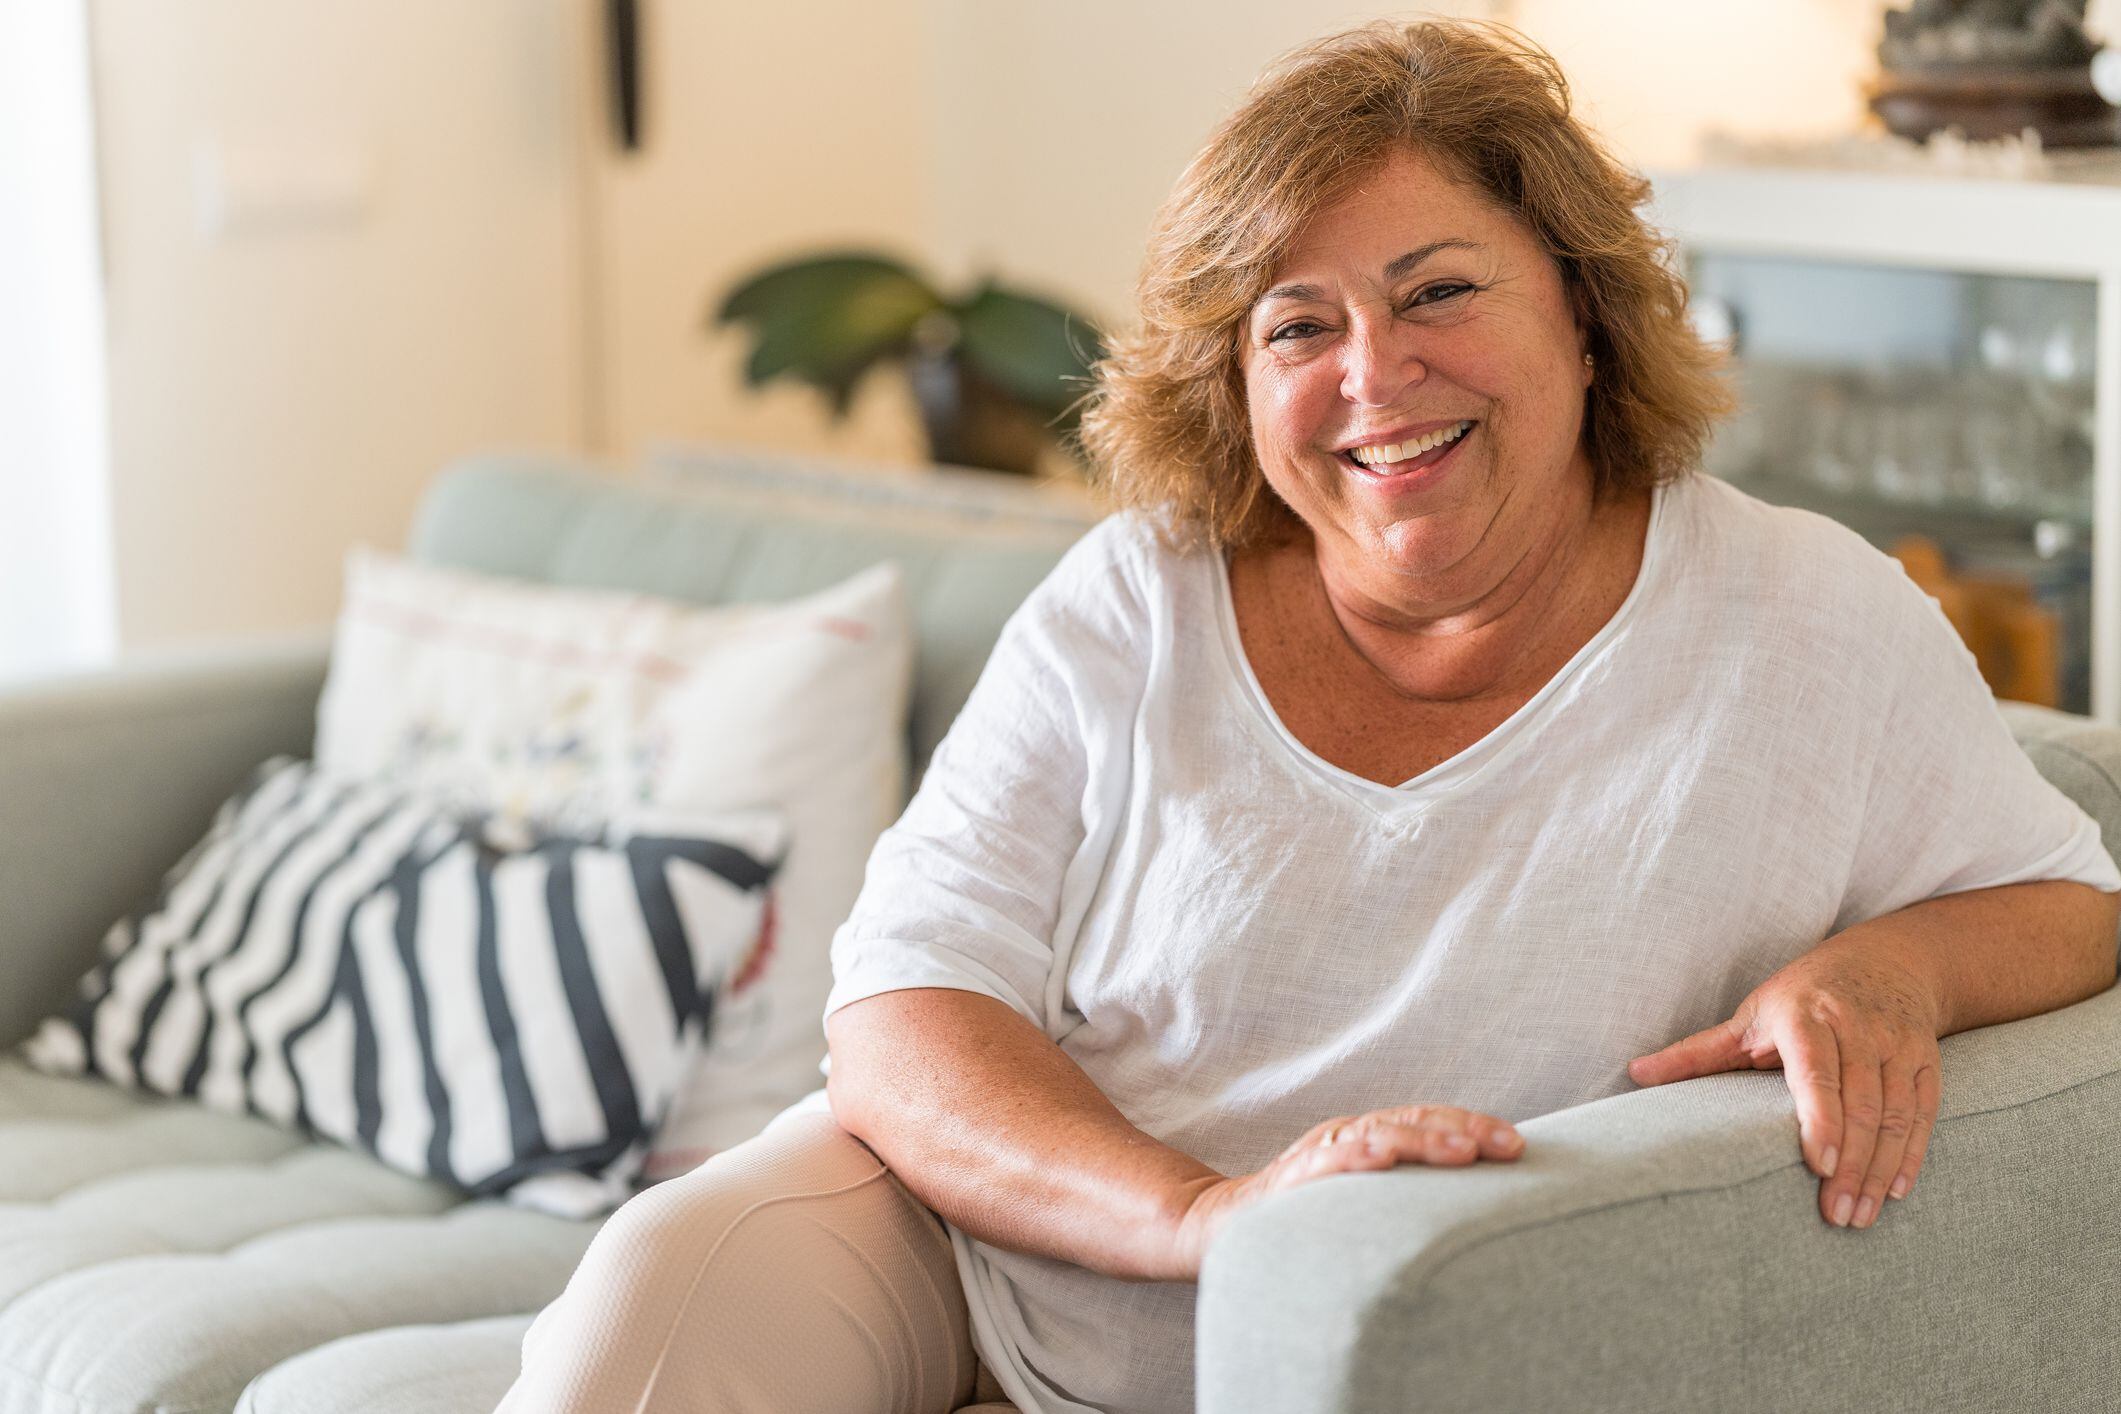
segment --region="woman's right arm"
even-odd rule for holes
[[[1069,1057],[1012,1008],[979,993],[943,988],[914,988],[879,994],[840,1008],[826,1022],[832,1059],[827,1098],[840,1125],[868,1145],[919,1200],[969,1236],[1007,1250],[1055,1257],[1111,1276],[1135,1280],[1192,1280],[1198,1273],[1180,1251],[1177,1235],[1191,1198],[1224,1176],[1132,1126]]]
[[[1518,1158],[1523,1140],[1502,1121],[1453,1106],[1417,1104],[1322,1121],[1255,1174],[1228,1177],[1132,1126],[1074,1062],[1010,1007],[978,993],[942,988],[914,988],[875,995],[837,1010],[826,1022],[833,1062],[827,1094],[837,1122],[869,1146],[917,1199],[970,1237],[1007,1250],[1058,1258],[1112,1277],[1142,1281],[1196,1281],[1208,1246],[1233,1213],[1269,1194],[1336,1173],[1377,1170],[1408,1162],[1447,1166]]]

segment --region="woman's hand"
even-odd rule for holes
[[[1834,1226],[1869,1227],[1882,1210],[1885,1197],[1903,1198],[1919,1174],[1940,1103],[1940,1006],[1920,971],[1886,949],[1840,945],[1830,940],[1771,976],[1744,999],[1730,1019],[1630,1063],[1629,1074],[1640,1085],[1657,1085],[1729,1070],[1782,1068],[1797,1105],[1802,1152],[1809,1167],[1822,1177],[1819,1211]]]
[[[1182,1279],[1197,1280],[1204,1253],[1232,1214],[1268,1195],[1336,1173],[1386,1169],[1403,1162],[1447,1166],[1467,1165],[1478,1159],[1513,1160],[1524,1150],[1521,1136],[1506,1122],[1454,1106],[1417,1104],[1331,1119],[1315,1126],[1259,1172],[1209,1181],[1194,1190],[1177,1228],[1173,1262]]]

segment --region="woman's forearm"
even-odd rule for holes
[[[2121,913],[2121,897],[2068,881],[2044,881],[1968,891],[1926,900],[1843,931],[1821,946],[1878,948],[1898,954],[1930,986],[1937,1001],[1939,1037],[2051,1011],[2099,994],[2116,980],[2116,922]]]
[[[999,1248],[1063,1260],[1111,1276],[1135,1280],[1186,1279],[1170,1265],[1177,1224],[1192,1194],[1223,1177],[1207,1165],[1150,1137],[1129,1123],[1071,1059],[1014,1010],[988,996],[947,988],[915,988],[879,994],[838,1009],[826,1020],[831,1062],[827,1095],[837,1122],[871,1148],[915,1196],[961,1231]]]

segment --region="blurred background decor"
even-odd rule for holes
[[[403,543],[435,468],[495,448],[586,458],[611,470],[795,457],[879,498],[938,486],[975,501],[1016,492],[1072,506],[1088,495],[1065,450],[1074,388],[1033,392],[976,365],[981,330],[929,319],[880,377],[751,381],[752,323],[708,325],[713,303],[759,272],[826,252],[888,252],[943,296],[967,294],[987,275],[1087,317],[1063,347],[1077,368],[1125,325],[1149,221],[1201,140],[1274,55],[1378,11],[1325,0],[1079,0],[1067,6],[925,0],[720,6],[677,0],[372,0],[354,8],[327,0],[44,0],[0,15],[0,648],[0,681],[224,641],[316,632],[336,615],[347,546]],[[1911,73],[1934,47],[2045,64],[2121,34],[2121,0],[2038,7],[1850,0],[1436,0],[1421,8],[1511,23],[1555,55],[1586,118],[1653,182],[1706,318],[1726,313],[1751,411],[1721,437],[1712,468],[1843,519],[1887,550],[1909,533],[1936,543],[1953,577],[2009,575],[2056,617],[2055,700],[2121,722],[2121,147],[1891,135],[1865,101],[1893,9],[1893,63]],[[947,475],[935,459],[1017,466],[1037,445],[1040,477]],[[1007,436],[940,430],[979,422],[992,388],[1016,411]]]
[[[1710,471],[1768,501],[1810,509],[1839,521],[1900,560],[1912,579],[1938,600],[1998,695],[2095,715],[2121,716],[2121,502],[2104,489],[2121,484],[2121,164],[2104,178],[1985,179],[1942,173],[1729,166],[1660,173],[1657,198],[1662,223],[1681,239],[1697,328],[1729,349],[1742,411],[1718,430],[1705,461]]]
[[[1030,475],[1049,441],[1057,439],[1072,452],[1081,399],[1090,387],[1089,367],[1103,354],[1101,336],[1085,315],[984,278],[969,293],[952,300],[903,263],[874,253],[836,253],[782,262],[745,279],[719,304],[713,323],[745,325],[753,340],[743,377],[754,389],[780,377],[794,379],[825,393],[835,419],[846,416],[857,384],[872,370],[892,362],[904,363],[933,461]]]
[[[2095,87],[2091,65],[2102,47],[2085,33],[2086,0],[1914,0],[1903,10],[1887,10],[1878,55],[1882,70],[1870,93],[1870,106],[1893,133],[1919,141],[1951,127],[1974,140],[2004,138],[2031,128],[2047,147],[2096,147],[2121,143],[2121,113]]]

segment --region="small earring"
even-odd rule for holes
[[[1595,368],[1595,357],[1589,352],[1585,352],[1583,356],[1583,363],[1588,368]]]

